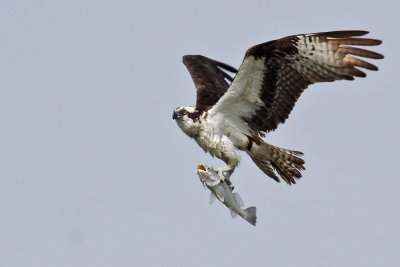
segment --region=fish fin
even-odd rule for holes
[[[244,205],[244,204],[239,194],[237,193],[233,193],[233,195],[235,199],[235,200],[239,207],[243,207]]]
[[[256,207],[252,206],[254,207],[250,207],[244,210],[246,213],[247,214],[245,218],[249,223],[255,226],[256,224],[257,217],[256,214]]]
[[[209,203],[212,204],[213,204],[216,198],[216,196],[212,193],[211,192],[210,197]]]
[[[230,208],[230,213],[232,217],[232,218],[236,218],[238,215],[236,212],[231,209]]]
[[[216,194],[216,196],[223,204],[224,202],[224,197],[219,195],[220,194]]]

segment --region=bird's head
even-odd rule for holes
[[[194,107],[179,107],[174,110],[172,117],[174,121],[175,119],[178,125],[187,135],[191,136],[195,135],[198,131],[198,129],[199,123],[194,119],[195,117],[196,111]]]
[[[193,120],[190,115],[193,115],[195,112],[195,108],[193,107],[179,107],[175,109],[173,113],[172,118],[178,122],[178,121],[182,121]]]

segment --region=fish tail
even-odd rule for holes
[[[256,224],[257,217],[256,214],[256,207],[252,206],[254,207],[250,207],[244,210],[246,213],[247,214],[245,218],[249,223],[255,226]]]

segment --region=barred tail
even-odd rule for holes
[[[274,146],[264,142],[253,145],[248,153],[256,165],[266,174],[278,182],[281,182],[277,174],[289,185],[296,183],[295,179],[300,179],[302,176],[300,171],[305,169],[304,165],[305,161],[298,156],[303,156],[302,152],[285,149]]]

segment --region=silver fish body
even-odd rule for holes
[[[250,207],[246,209],[242,209],[243,203],[238,193],[233,193],[229,185],[224,181],[223,181],[215,170],[207,166],[199,164],[196,172],[199,176],[201,181],[211,192],[211,197],[215,196],[217,198],[226,206],[230,209],[232,216],[239,215],[254,226],[256,223],[256,207]]]

